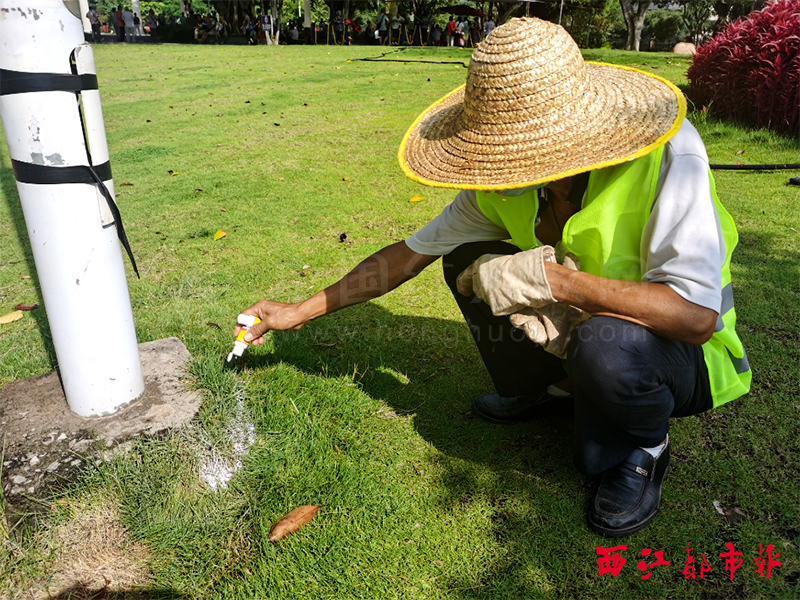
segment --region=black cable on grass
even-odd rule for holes
[[[348,62],[356,62],[360,61],[373,62],[418,63],[439,64],[454,64],[459,65],[468,69],[468,65],[461,61],[444,61],[422,60],[405,59],[395,60],[387,60],[383,58],[390,54],[395,54],[405,50],[408,48],[401,48],[394,51],[386,52],[377,57],[353,59],[348,59]]]
[[[713,164],[709,165],[712,170],[728,170],[751,171],[782,170],[793,170],[800,169],[800,163],[792,163],[788,164],[771,164],[751,165],[737,164],[729,165]]]

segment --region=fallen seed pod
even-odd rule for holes
[[[268,538],[268,542],[277,542],[300,529],[312,520],[321,506],[315,505],[304,505],[293,510],[284,516],[275,523],[270,531]]]

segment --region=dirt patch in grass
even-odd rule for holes
[[[132,591],[152,583],[149,570],[150,552],[146,546],[131,539],[123,524],[113,499],[104,498],[89,504],[76,505],[69,504],[60,508],[70,513],[68,518],[43,534],[43,544],[52,549],[55,558],[47,580],[26,585],[27,590],[18,597],[46,599],[67,597],[77,600],[99,597],[114,597],[115,593]]]

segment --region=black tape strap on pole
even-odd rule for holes
[[[87,167],[98,186],[100,191],[107,201],[110,210],[115,220],[115,224],[119,239],[126,251],[130,260],[136,276],[140,279],[140,275],[122,222],[121,215],[114,199],[105,185],[103,180],[96,170],[91,165]]]
[[[113,217],[118,237],[127,253],[135,273],[140,278],[137,266],[124,228],[119,210],[110,192],[103,181],[112,180],[110,164],[106,162],[95,167],[86,165],[63,167],[32,164],[12,159],[12,166],[16,180],[22,183],[45,185],[62,184],[84,184],[97,185],[100,191],[106,200]]]
[[[713,164],[709,165],[710,169],[715,170],[739,170],[743,171],[778,170],[800,170],[800,163],[790,163],[788,164],[762,164],[758,165],[734,164],[729,165],[719,164]]]
[[[31,73],[0,69],[0,95],[7,95],[23,93],[56,91],[73,92],[79,92],[85,90],[98,90],[98,82],[96,74],[81,74]]]
[[[12,159],[12,166],[15,177],[18,182],[32,184],[69,184],[73,183],[94,184],[95,180],[85,165],[61,167],[57,166],[50,166],[28,163]],[[112,179],[110,163],[108,162],[93,167],[95,171],[102,181],[107,181]]]

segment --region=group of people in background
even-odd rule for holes
[[[381,45],[442,46],[464,47],[473,46],[478,43],[495,28],[494,22],[488,17],[481,28],[477,19],[470,21],[466,16],[457,21],[452,14],[444,28],[432,23],[428,15],[417,19],[411,10],[406,17],[400,14],[390,17],[385,13],[380,13],[376,19],[375,23],[368,22],[367,31],[372,33],[372,38]]]
[[[385,12],[380,12],[374,22],[370,20],[363,26],[360,18],[348,19],[338,10],[330,21],[320,20],[312,23],[312,36],[308,43],[327,45],[350,45],[357,42],[401,46],[438,46],[473,47],[494,29],[495,25],[490,16],[482,24],[476,19],[470,20],[465,17],[457,22],[452,15],[444,29],[433,23],[427,15],[417,19],[412,10],[406,15],[398,14],[391,16]],[[257,45],[261,39],[270,45],[271,41],[264,32],[269,31],[273,35],[281,28],[281,43],[292,44],[301,43],[297,22],[289,21],[285,26],[276,24],[269,13],[263,14],[257,9],[255,19],[245,13],[240,29],[248,44]]]
[[[232,31],[238,30],[245,39],[248,45],[258,45],[262,43],[270,46],[278,41],[276,35],[279,29],[278,23],[269,12],[263,12],[257,8],[253,17],[245,10],[240,24],[232,28],[223,15],[209,13],[205,15],[190,13],[183,18],[183,22],[187,23],[194,31],[194,40],[199,43],[210,43],[213,38],[215,44],[224,44]],[[285,27],[281,28],[280,43],[298,43],[300,35],[296,24],[291,21]]]
[[[124,8],[120,5],[112,9],[107,19],[107,32],[114,34],[116,41],[120,42],[135,43],[140,35],[155,35],[157,28],[164,25],[176,23],[174,17],[167,17],[163,11],[159,17],[151,8],[142,22],[141,16],[129,7]],[[95,4],[91,4],[86,16],[90,23],[92,29],[93,43],[102,43],[102,29],[101,16]]]
[[[255,19],[251,19],[249,14],[245,11],[242,26],[242,32],[246,39],[249,45],[258,45],[260,40],[264,40],[264,43],[268,46],[273,45],[273,37],[276,31],[276,24],[272,15],[268,12],[263,12],[258,8],[256,8]]]
[[[328,24],[323,20],[314,23],[311,43],[334,45],[349,45],[357,41],[385,45],[469,47],[478,43],[494,29],[494,22],[488,17],[481,26],[477,18],[471,21],[467,18],[451,16],[443,29],[427,16],[417,18],[412,10],[405,15],[380,12],[374,22],[370,20],[363,27],[361,20],[344,18],[339,10]],[[116,6],[106,20],[102,18],[94,3],[85,15],[91,24],[94,43],[100,43],[103,23],[107,23],[106,32],[115,34],[116,41],[134,43],[140,35],[155,35],[159,27],[178,24],[189,26],[195,42],[224,44],[230,34],[237,29],[235,22],[233,28],[223,16],[211,12],[205,15],[189,12],[178,17],[168,16],[163,12],[157,16],[152,8],[143,19],[129,7]],[[270,46],[274,43],[280,26],[269,12],[257,8],[253,16],[246,11],[238,28],[249,45],[264,43]],[[281,42],[290,44],[301,42],[297,23],[290,21],[281,30]]]
[[[110,21],[115,30],[116,35],[119,42],[135,43],[138,36],[143,34],[141,27],[141,18],[139,14],[133,12],[130,7],[125,7],[119,6],[110,13]]]
[[[482,32],[478,20],[470,21],[466,17],[458,21],[451,15],[445,27],[444,33],[446,40],[446,46],[451,47],[455,46],[460,47],[473,46],[478,43],[494,29],[494,23],[489,17],[484,23]],[[441,38],[441,34],[435,37]]]
[[[199,43],[204,43],[213,38],[215,44],[225,44],[231,29],[224,16],[209,13],[204,16],[199,14],[191,13],[183,18],[185,23],[193,30],[193,40]]]

